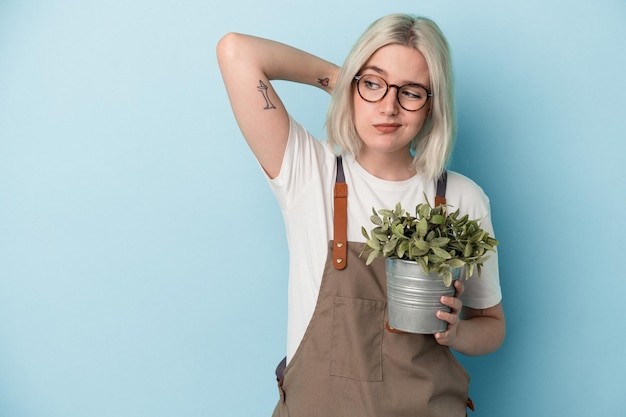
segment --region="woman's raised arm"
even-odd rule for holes
[[[269,40],[241,34],[229,33],[220,40],[217,47],[218,62],[233,110],[239,126],[251,149],[262,166],[271,178],[276,177],[280,171],[289,131],[289,124],[287,112],[271,84],[270,80],[287,80],[317,86],[331,93],[338,71],[338,67],[322,59],[287,45]]]

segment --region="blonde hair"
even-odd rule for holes
[[[429,19],[405,14],[394,14],[377,19],[358,40],[348,55],[339,73],[326,118],[326,129],[329,143],[341,151],[348,151],[357,157],[362,143],[356,131],[353,120],[354,113],[353,98],[354,86],[353,79],[376,51],[382,47],[391,44],[398,44],[414,48],[424,56],[429,69],[432,97],[430,101],[430,113],[422,128],[411,142],[411,151],[414,152],[413,165],[417,172],[430,178],[436,178],[443,172],[453,147],[456,128],[453,93],[453,77],[448,43],[437,25]]]

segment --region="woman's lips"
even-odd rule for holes
[[[382,133],[390,133],[394,132],[399,129],[401,125],[400,124],[392,123],[381,123],[379,124],[375,124],[373,125],[375,129]]]

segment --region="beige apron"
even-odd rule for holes
[[[326,263],[316,307],[301,343],[279,381],[280,398],[272,417],[369,417],[463,417],[467,413],[469,376],[447,348],[438,344],[432,335],[426,335],[392,332],[387,330],[386,283],[384,260],[378,259],[368,267],[359,255],[364,244],[344,241],[345,233],[345,203],[347,195],[345,184],[338,183],[335,192],[335,229],[335,240],[329,243],[329,255]]]

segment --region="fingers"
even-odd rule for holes
[[[444,317],[439,317],[439,313],[438,316],[439,318],[452,324],[458,323],[459,318],[459,314],[462,308],[462,302],[459,297],[461,296],[464,291],[464,284],[458,280],[454,282],[455,288],[455,292],[454,296],[441,296],[440,302],[451,309],[451,313],[442,312],[438,312]]]
[[[441,297],[441,303],[450,308],[450,312],[440,311],[437,312],[437,317],[442,320],[448,323],[447,328],[445,332],[436,333],[435,336],[437,342],[442,345],[449,345],[453,343],[456,338],[456,334],[460,319],[459,315],[462,308],[462,301],[458,298],[464,292],[464,284],[459,280],[454,282],[455,289],[455,293],[454,297],[446,296]]]
[[[452,326],[456,327],[459,324],[460,320],[459,314],[461,310],[462,304],[458,299],[451,297],[442,297],[441,303],[451,308],[451,312],[441,311],[437,311],[437,317],[442,320],[448,323],[446,332],[450,332]]]
[[[464,292],[464,284],[462,280],[459,279],[454,281],[455,293],[455,297],[459,298]]]
[[[460,322],[458,312],[453,309],[451,312],[439,311],[437,313],[437,317],[442,320],[448,323],[445,332],[440,332],[435,334],[435,339],[439,344],[448,346],[452,344],[456,339],[456,335],[458,326]],[[444,297],[447,298],[452,298],[450,297]]]

